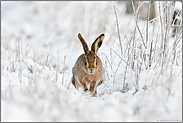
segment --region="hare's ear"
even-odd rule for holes
[[[104,38],[104,34],[101,34],[100,36],[96,38],[92,45],[91,49],[96,55],[98,50],[101,46]]]
[[[78,37],[80,40],[83,46],[84,52],[87,53],[89,52],[89,48],[86,42],[83,37],[82,37],[80,33],[79,32]]]

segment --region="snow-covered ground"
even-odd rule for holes
[[[157,16],[153,21],[148,23],[148,39],[146,45],[148,49],[144,49],[143,40],[146,42],[146,31],[147,22],[139,19],[137,28],[134,14],[125,14],[126,9],[125,2],[88,2],[84,1],[80,2],[6,2],[1,3],[1,117],[2,121],[170,121],[168,122],[182,121],[182,32],[178,33],[176,37],[171,37],[171,26],[167,26],[161,22],[160,16],[162,19],[164,15],[159,13],[158,6],[156,9]],[[98,93],[97,97],[91,97],[80,88],[79,90],[75,89],[71,82],[72,73],[72,69],[79,55],[84,53],[82,46],[77,36],[80,32],[90,47],[93,42],[100,34],[104,33],[105,37],[102,45],[97,54],[102,60],[105,71],[105,80],[103,84],[98,87]],[[117,29],[115,11],[116,11],[118,19],[121,41],[120,45]],[[162,56],[161,42],[166,42],[166,55]],[[150,45],[152,41],[151,67],[148,67],[150,62]],[[140,35],[139,30],[141,31],[142,35]]]

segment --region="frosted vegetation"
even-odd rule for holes
[[[171,24],[173,11],[177,8],[182,11],[182,7],[180,2],[172,6],[172,1],[166,2],[156,2],[155,6],[156,16],[153,20],[148,21],[139,19],[137,11],[133,10],[131,14],[126,14],[126,2],[88,2],[84,1],[82,2],[1,2],[1,117],[2,121],[167,121],[171,122],[176,121],[182,121],[182,25],[181,14],[178,18],[180,24],[176,26],[178,29],[174,37],[172,37],[173,24]],[[98,93],[97,97],[92,97],[84,92],[82,88],[75,89],[71,82],[72,73],[72,69],[79,55],[84,53],[82,46],[77,36],[80,32],[90,46],[97,36],[104,33],[105,37],[102,45],[98,52],[98,56],[101,58],[105,70],[104,83],[98,87]]]

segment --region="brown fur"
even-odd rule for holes
[[[104,71],[102,63],[100,59],[97,55],[97,52],[101,45],[102,45],[103,37],[104,39],[104,34],[100,35],[94,42],[92,45],[91,51],[89,51],[88,44],[87,46],[86,42],[81,35],[82,34],[78,34],[78,38],[79,38],[83,46],[83,48],[85,52],[84,54],[80,55],[75,64],[75,65],[72,70],[73,75],[72,80],[72,84],[77,88],[81,86],[84,88],[84,91],[88,91],[93,92],[92,95],[93,96],[95,96],[97,94],[97,90],[96,87],[101,84],[102,84],[103,80],[103,73]],[[88,89],[87,83],[88,84],[90,84],[90,88]]]

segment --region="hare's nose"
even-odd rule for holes
[[[89,69],[91,74],[92,72],[93,74],[93,69]]]
[[[93,73],[93,69],[89,68],[89,72],[92,73]]]
[[[93,68],[89,68],[89,73],[94,73],[94,69]]]

